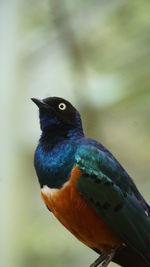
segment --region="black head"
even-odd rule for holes
[[[72,104],[66,100],[62,98],[56,97],[49,97],[41,100],[34,98],[32,98],[32,101],[39,107],[40,113],[40,119],[41,129],[44,130],[48,128],[55,127],[56,127],[60,128],[61,126],[65,127],[73,127],[81,125],[80,115],[79,115],[78,111],[74,108]]]

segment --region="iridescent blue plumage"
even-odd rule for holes
[[[35,153],[35,164],[37,175],[38,176],[41,187],[45,185],[49,186],[51,188],[60,188],[69,178],[72,168],[73,168],[75,151],[76,150],[76,146],[75,144],[67,143],[65,141],[61,143],[59,143],[53,148],[49,151],[44,149],[44,146],[40,143]]]

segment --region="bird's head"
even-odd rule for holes
[[[40,100],[41,99],[32,98],[32,101],[38,106],[39,110],[40,122],[41,130],[44,131],[50,131],[53,129],[58,129],[58,132],[61,128],[65,131],[77,130],[82,133],[82,124],[79,113],[71,103],[64,99],[57,97],[50,97]]]

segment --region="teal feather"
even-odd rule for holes
[[[133,185],[135,186],[132,180],[128,176],[128,180],[124,181],[127,177],[127,173],[123,171],[120,165],[114,158],[108,157],[105,152],[101,151],[95,147],[89,146],[81,146],[76,155],[76,164],[79,169],[82,170],[82,174],[78,182],[78,189],[81,194],[92,206],[100,216],[109,226],[120,238],[125,244],[131,247],[148,261],[150,261],[150,219],[147,215],[147,211],[143,207],[139,201],[139,195],[136,194],[136,186],[134,189]]]

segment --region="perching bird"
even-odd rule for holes
[[[69,102],[61,98],[55,97],[51,97],[41,100],[32,97],[33,102],[39,107],[40,120],[40,124],[42,132],[35,154],[34,164],[41,188],[41,195],[47,207],[66,228],[83,243],[100,254],[99,258],[89,267],[107,267],[111,260],[124,267],[129,267],[133,266],[140,267],[146,267],[150,266],[150,208],[138,190],[131,178],[110,152],[106,148],[96,141],[84,136],[80,114]]]

